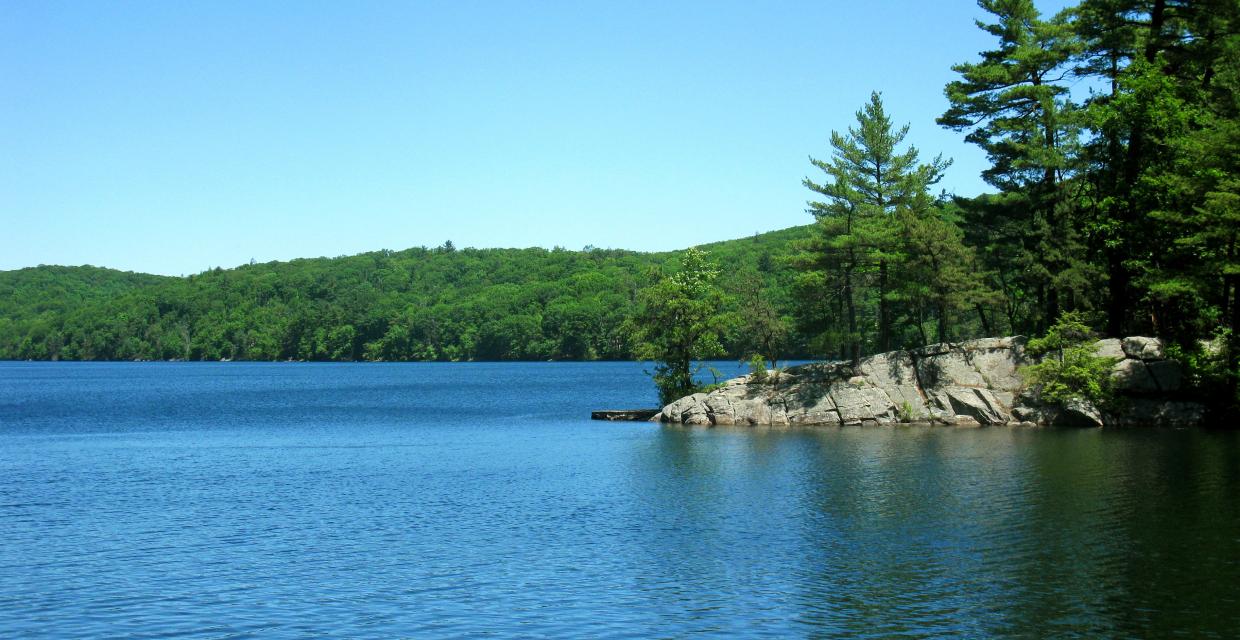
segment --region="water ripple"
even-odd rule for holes
[[[626,405],[649,390],[639,364],[372,366],[0,365],[0,391],[20,400],[0,402],[0,637],[156,638],[584,636],[620,638],[698,635],[761,637],[1231,637],[1240,625],[1240,437],[1229,433],[897,428],[775,429],[686,429],[645,424],[603,425],[576,418],[597,407]]]

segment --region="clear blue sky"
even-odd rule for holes
[[[807,156],[827,157],[829,132],[847,127],[871,90],[880,90],[893,117],[912,126],[909,139],[927,156],[940,152],[956,160],[942,186],[964,196],[982,192],[983,154],[933,122],[946,106],[942,91],[954,62],[970,60],[993,43],[972,22],[983,14],[972,1],[666,2],[58,2],[30,0],[0,4],[0,270],[45,264],[88,264],[174,275],[249,262],[437,245],[450,238],[459,247],[585,246],[665,250],[808,223],[801,179],[810,173]],[[1048,14],[1065,3],[1043,1]]]

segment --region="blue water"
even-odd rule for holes
[[[654,395],[640,365],[629,363],[309,364],[193,363],[0,363],[0,637],[215,638],[544,636],[675,637],[695,634],[786,637],[1163,637],[1235,637],[1240,630],[1240,433],[1202,430],[1080,431],[900,427],[811,429],[693,428],[588,421],[589,410],[653,405]]]

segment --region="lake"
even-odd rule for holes
[[[1235,637],[1240,627],[1240,433],[1202,430],[1071,430],[922,427],[784,429],[671,427],[648,423],[592,423],[590,409],[654,406],[653,387],[637,363],[284,364],[272,363],[9,363],[0,363],[0,637],[187,637],[210,638],[541,636],[666,637],[697,635],[796,637],[1157,637]]]

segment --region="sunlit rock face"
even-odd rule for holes
[[[1039,406],[1022,378],[1021,367],[1037,361],[1025,353],[1023,337],[1004,337],[932,345],[913,350],[883,353],[863,359],[857,367],[841,362],[814,363],[769,373],[761,383],[750,376],[731,379],[714,391],[684,397],[664,407],[654,420],[690,425],[855,425],[927,422],[964,426],[1013,424],[1079,426],[1130,425],[1186,426],[1202,422],[1204,406],[1177,398],[1182,389],[1182,375],[1178,363],[1165,359],[1162,342],[1155,338],[1139,337],[1102,340],[1095,345],[1099,355],[1117,359],[1112,373],[1123,402],[1112,414],[1084,402],[1064,407]]]

